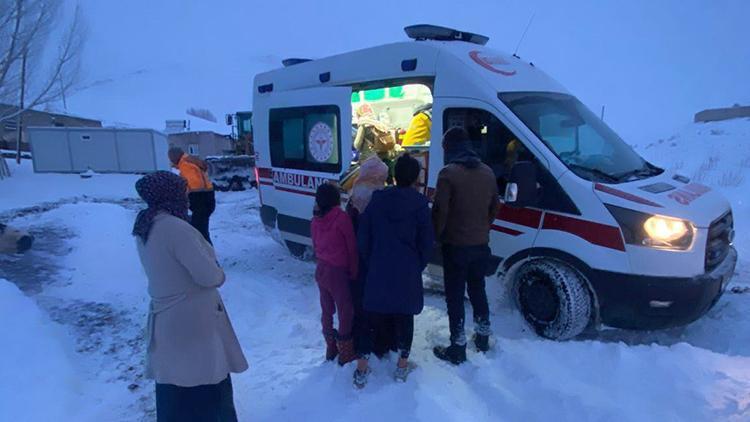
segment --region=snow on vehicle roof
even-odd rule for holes
[[[382,45],[301,63],[259,74],[254,78],[255,93],[259,92],[259,88],[270,89],[271,83],[275,92],[325,86],[348,85],[377,81],[432,78],[444,73],[456,77],[482,80],[495,92],[521,92],[525,91],[568,92],[560,84],[535,66],[515,56],[472,43],[457,41],[411,41]],[[404,69],[405,62],[416,60],[417,64],[414,70]]]

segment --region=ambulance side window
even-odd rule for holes
[[[485,110],[470,108],[447,108],[444,113],[444,127],[446,131],[452,127],[462,127],[468,131],[474,149],[480,156],[483,162],[492,169],[498,182],[499,191],[504,191],[506,180],[514,163],[519,160],[529,160],[533,159],[526,149],[510,130],[491,113]]]
[[[444,126],[445,130],[455,126],[463,127],[468,131],[475,151],[481,156],[483,162],[493,170],[498,184],[498,192],[504,192],[512,166],[519,161],[530,161],[536,163],[538,170],[538,180],[540,187],[539,203],[535,206],[547,210],[552,210],[572,214],[581,215],[579,210],[554,178],[539,162],[536,158],[500,120],[491,113],[482,109],[464,108],[447,108],[444,114]]]
[[[340,147],[340,111],[338,106],[317,106],[282,108],[269,110],[269,130],[271,162],[274,167],[288,168],[320,172],[337,173],[341,171]]]

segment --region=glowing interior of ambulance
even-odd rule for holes
[[[405,150],[412,150],[415,155],[426,154],[430,143],[432,96],[430,88],[423,84],[405,84],[395,86],[364,90],[353,90],[351,98],[352,106],[352,166],[349,174],[343,178],[343,186],[347,190],[355,180],[359,164],[375,154],[390,166],[398,155]]]
[[[383,125],[387,130],[391,132],[398,144],[406,146],[429,145],[429,137],[411,141],[405,137],[415,117],[424,114],[430,115],[432,100],[432,95],[429,87],[421,84],[408,84],[400,86],[359,91],[353,91],[352,96],[352,122],[355,129],[374,121]]]
[[[424,84],[414,83],[367,90],[352,90],[352,129],[353,151],[352,165],[348,174],[343,179],[342,187],[348,191],[356,179],[358,164],[375,154],[389,165],[393,165],[393,159],[406,149],[426,167],[431,140],[432,112],[433,99],[430,87]],[[500,192],[504,192],[506,179],[514,162],[520,159],[525,160],[533,159],[509,129],[488,111],[474,108],[450,108],[445,110],[443,116],[434,116],[443,119],[443,127],[447,128],[456,126],[465,128],[470,134],[474,149],[486,164],[492,168],[496,175]],[[423,174],[421,179],[427,176]]]

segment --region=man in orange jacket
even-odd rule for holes
[[[212,243],[210,238],[209,229],[209,219],[215,208],[215,195],[213,186],[207,174],[207,166],[205,162],[197,157],[193,157],[187,154],[179,147],[171,147],[168,152],[169,158],[173,166],[179,170],[180,174],[187,182],[191,216],[191,225],[199,231],[209,243]]]

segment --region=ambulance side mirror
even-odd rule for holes
[[[512,167],[510,177],[505,189],[504,198],[505,204],[515,207],[524,207],[536,205],[538,196],[537,181],[537,173],[535,163],[525,161],[523,162],[518,162]]]

